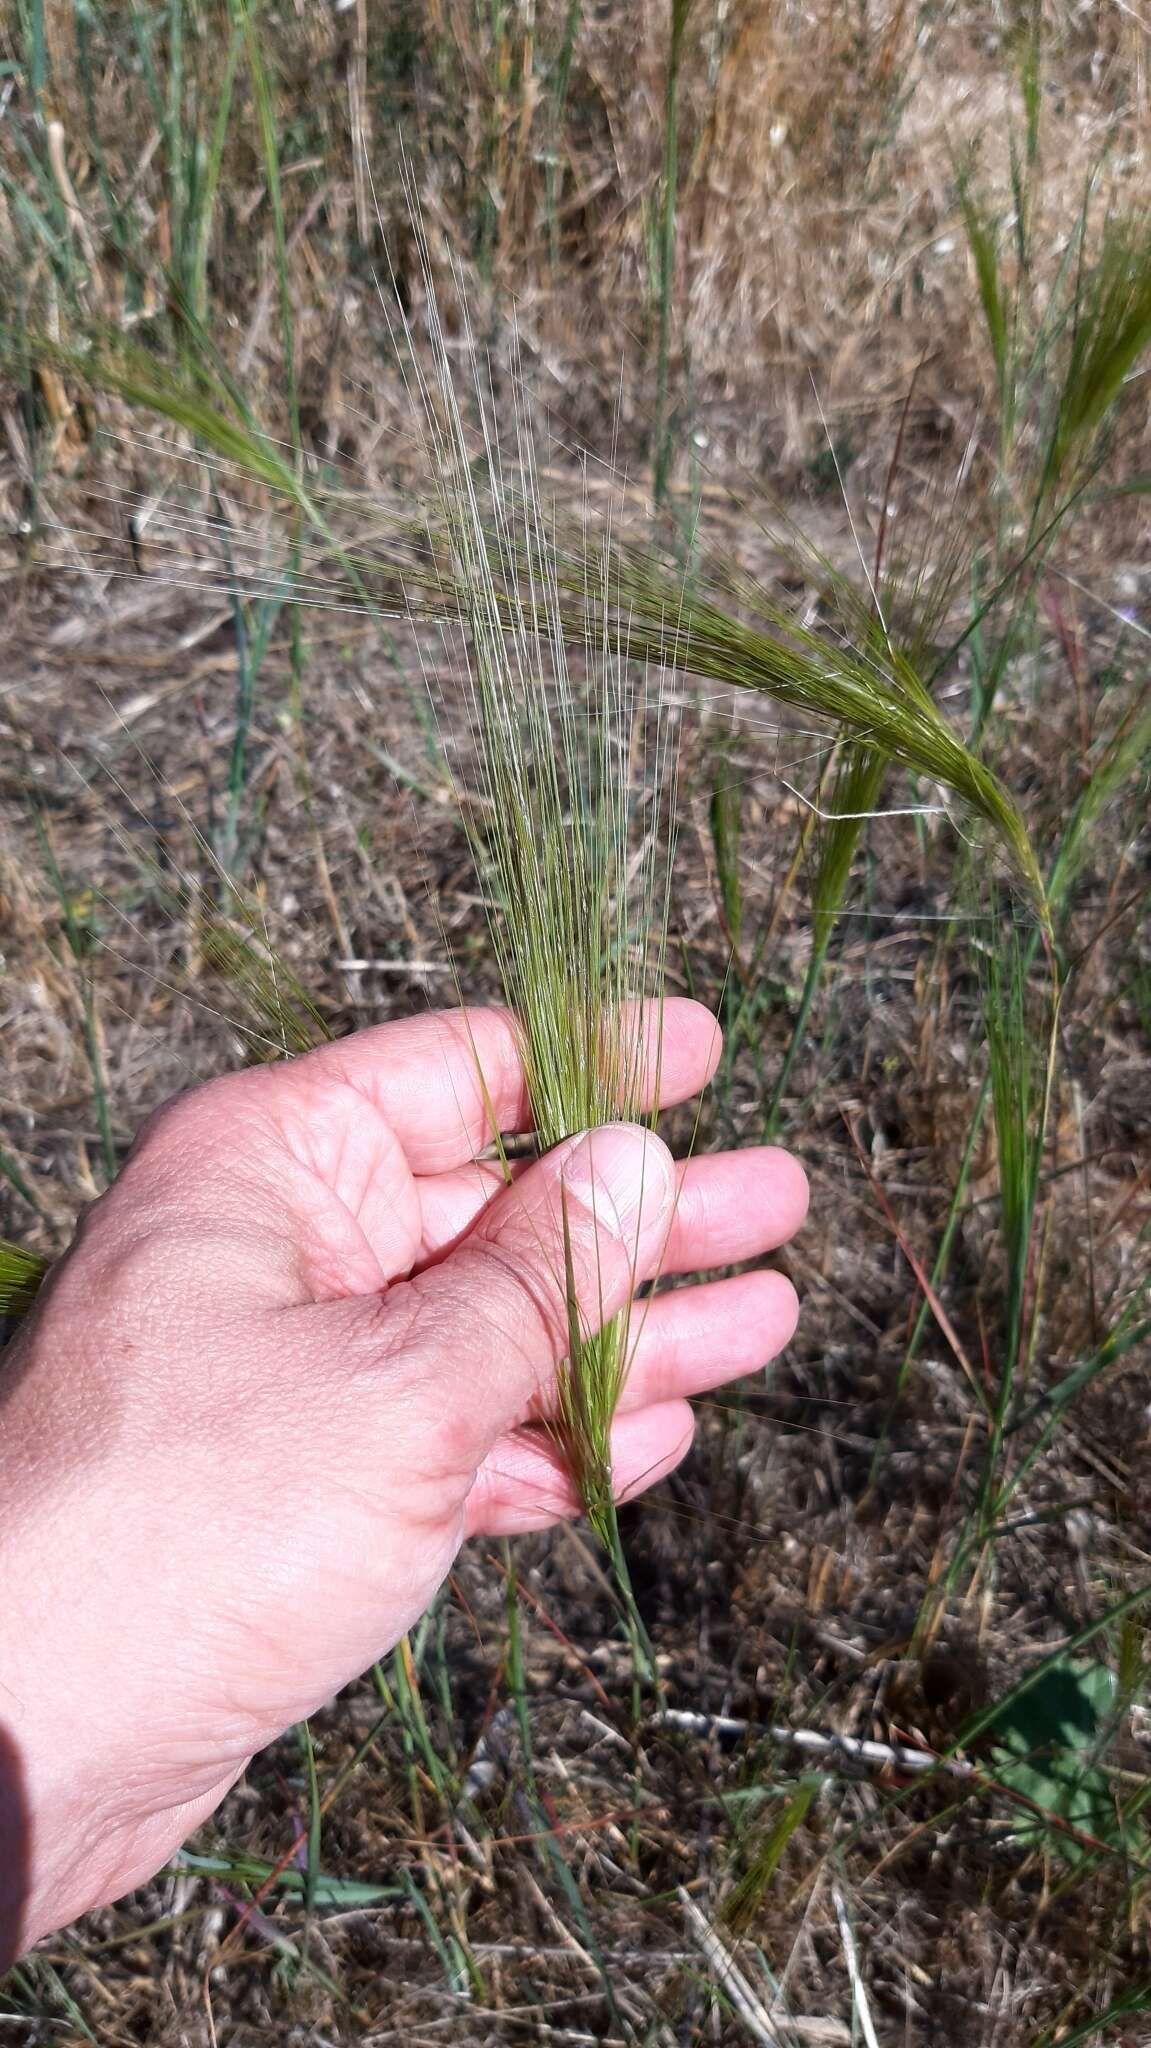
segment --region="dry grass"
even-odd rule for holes
[[[308,1803],[294,1743],[261,1756],[180,1871],[54,1942],[0,1998],[5,2039],[142,2044],[563,2041],[844,2041],[1019,2048],[1067,2037],[1151,1980],[1145,1873],[1117,1853],[1076,1862],[1030,1839],[1019,1802],[981,1777],[918,1780],[840,1759],[806,1813],[771,1837],[814,1763],[766,1734],[775,1724],[943,1750],[1040,1657],[1082,1634],[1147,1578],[1146,1342],[1100,1370],[1027,1474],[983,1569],[932,1602],[970,1513],[984,1440],[969,1384],[937,1321],[903,1371],[921,1295],[899,1240],[929,1266],[944,1232],[986,1063],[973,917],[944,822],[890,817],[871,827],[820,1000],[788,1085],[786,1132],[813,1176],[812,1222],[788,1259],[805,1301],[800,1335],[770,1379],[702,1408],[698,1446],[681,1474],[624,1519],[637,1596],[681,1724],[631,1723],[628,1663],[599,1561],[580,1530],[517,1545],[518,1604],[507,1602],[507,1556],[471,1550],[406,1664],[338,1700],[316,1726],[325,1814],[320,1898],[309,1921],[299,1892]],[[208,851],[225,831],[242,659],[214,542],[183,533],[175,585],[162,535],[197,497],[181,464],[156,459],[121,412],[44,381],[4,392],[0,477],[2,1145],[32,1203],[0,1176],[0,1229],[55,1251],[102,1178],[83,984],[91,971],[100,1077],[119,1144],[158,1099],[244,1056],[235,990],[206,964],[187,892],[215,887]],[[950,153],[978,137],[989,184],[1004,190],[1011,58],[999,9],[741,5],[690,14],[676,267],[677,504],[700,497],[708,538],[769,580],[782,572],[751,514],[720,491],[763,476],[847,568],[854,551],[820,413],[838,453],[853,519],[872,546],[899,414],[918,363],[898,486],[901,519],[924,517],[963,464],[990,475],[989,380]],[[274,42],[289,269],[304,442],[392,508],[410,485],[403,393],[373,310],[371,203],[350,137],[369,142],[387,238],[417,314],[420,285],[393,157],[397,120],[406,122],[448,318],[455,253],[501,374],[508,294],[560,439],[583,439],[642,476],[651,394],[664,14],[647,8],[580,16],[562,106],[554,86],[567,9],[480,11],[450,4],[388,15],[299,7]],[[409,687],[428,671],[447,704],[463,693],[437,636],[321,610],[305,614],[302,680],[281,617],[255,676],[237,863],[270,935],[337,1031],[493,985],[469,850]],[[1147,830],[1137,781],[1097,821],[1065,944],[1077,962],[1040,1201],[1043,1310],[1029,1367],[1037,1394],[1091,1356],[1146,1277],[1151,1220]],[[746,1024],[706,1112],[702,1142],[758,1138],[811,949],[809,809],[822,762],[809,738],[715,704],[685,720],[673,978]],[[1141,499],[1102,507],[1050,581],[1003,689],[994,758],[1049,850],[1080,791],[1095,721],[1144,690],[1149,568]],[[1130,195],[1148,190],[1147,37],[1131,9],[1048,9],[1043,217],[1066,222],[1092,165]],[[46,8],[52,104],[95,263],[66,223],[90,309],[154,295],[173,239],[166,147],[142,91],[113,66],[99,74],[98,112],[125,187],[139,162],[136,272],[105,243],[72,8]],[[283,383],[266,177],[244,88],[224,159],[207,281],[247,388],[269,418]],[[943,1290],[949,1330],[990,1383],[1005,1336],[995,1141],[975,1143]],[[721,775],[738,778],[739,965],[708,809],[721,741]],[[1145,1678],[1107,1754],[1124,1799],[1151,1780]],[[78,961],[27,812],[34,791],[89,958]],[[1146,1671],[1143,1637],[1112,1627],[1087,1654]],[[1145,464],[1146,409],[1136,380],[1124,411],[1124,464]],[[163,472],[171,496],[134,542],[122,493],[150,493]],[[223,494],[238,537],[264,519],[258,495],[229,480]],[[1151,2018],[1137,2010],[1101,2024],[1112,2044],[1151,2040]],[[200,48],[208,123],[226,46]],[[22,99],[0,125],[2,161],[28,184],[10,136]],[[748,1914],[722,1921],[737,1884],[759,1870]],[[986,1737],[964,1753],[993,1776]]]

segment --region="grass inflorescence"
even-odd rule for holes
[[[462,625],[470,718],[458,794],[481,878],[492,902],[491,937],[503,992],[518,1021],[537,1143],[544,1149],[607,1122],[644,1120],[658,1111],[660,1030],[645,1023],[647,997],[659,1002],[663,990],[675,806],[675,719],[643,663],[616,636],[597,630],[606,594],[586,582],[581,634],[571,631],[553,517],[543,497],[530,422],[518,402],[510,455],[502,446],[489,391],[478,383],[480,461],[469,441],[434,300],[428,311],[434,375],[419,381],[446,545],[442,597]],[[569,1350],[559,1377],[554,1431],[596,1532],[616,1548],[610,1433],[629,1362],[631,1310],[606,1321],[574,1294],[566,1213],[563,1219]],[[587,578],[608,574],[607,564],[588,554]]]

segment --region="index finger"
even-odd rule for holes
[[[511,1011],[495,1008],[472,1008],[429,1013],[365,1029],[294,1060],[288,1067],[263,1070],[294,1083],[305,1077],[324,1084],[341,1083],[357,1092],[389,1123],[416,1175],[438,1174],[474,1159],[498,1135],[529,1131],[533,1125],[517,1023]],[[718,1023],[705,1007],[686,998],[643,1004],[644,1073],[643,1108],[653,1108],[657,1088],[661,1107],[683,1102],[700,1090],[716,1071],[722,1043]]]

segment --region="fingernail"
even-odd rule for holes
[[[640,1229],[647,1230],[664,1218],[671,1205],[673,1189],[673,1165],[666,1147],[658,1137],[631,1124],[601,1126],[575,1139],[559,1161],[560,1178],[565,1191],[593,1213],[597,1225],[623,1241],[634,1241]]]

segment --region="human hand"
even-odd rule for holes
[[[324,1702],[399,1638],[430,1602],[466,1536],[541,1528],[579,1508],[541,1421],[547,1414],[568,1328],[560,1185],[583,1304],[608,1317],[644,1278],[742,1262],[786,1241],[806,1213],[806,1181],[796,1162],[772,1147],[701,1157],[677,1168],[658,1137],[621,1124],[564,1143],[505,1186],[497,1164],[476,1159],[494,1135],[530,1125],[514,1025],[505,1012],[478,1010],[382,1025],[291,1062],[242,1072],[179,1097],[146,1124],[117,1182],[91,1210],[18,1341],[0,1359],[0,1532],[5,1574],[0,1626],[0,1947],[21,1945],[148,1878],[219,1802],[255,1751]],[[781,1274],[757,1271],[656,1296],[644,1309],[613,1440],[614,1480],[621,1496],[659,1479],[685,1454],[693,1430],[687,1397],[765,1364],[791,1337],[797,1302]],[[693,1002],[664,1005],[659,1079],[663,1103],[687,1100],[714,1071],[720,1040],[712,1017]]]

